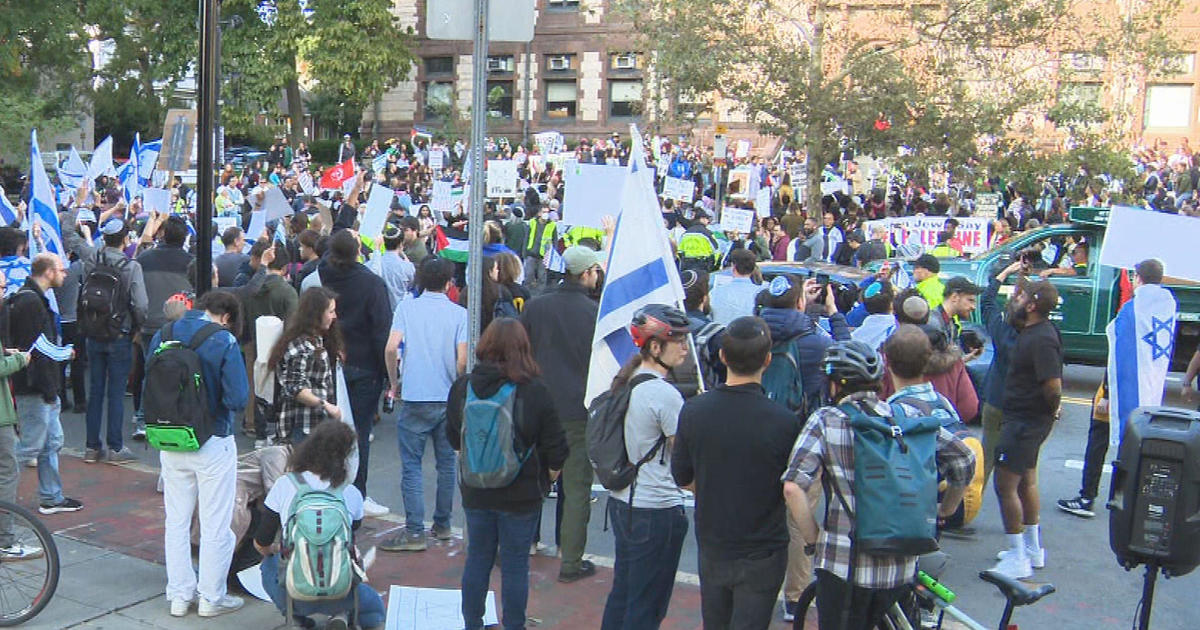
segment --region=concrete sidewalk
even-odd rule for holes
[[[213,619],[200,619],[193,611],[185,618],[170,618],[164,592],[162,499],[156,490],[157,472],[141,464],[122,466],[83,463],[75,453],[64,450],[60,466],[68,494],[85,502],[83,511],[41,517],[59,543],[62,571],[57,592],[46,609],[23,628],[95,628],[130,629],[252,628],[263,630],[286,627],[283,618],[271,604],[248,597],[245,609]],[[558,559],[540,556],[531,558],[530,595],[527,611],[530,628],[598,628],[611,582],[612,570],[601,567],[594,578],[569,585],[557,583]],[[380,553],[369,573],[371,585],[386,593],[389,584],[458,589],[465,551],[461,536],[445,542],[431,540],[428,552],[398,554]],[[699,588],[681,583],[676,586],[664,630],[700,629]],[[402,527],[393,517],[386,519],[368,519],[358,533],[360,548],[369,548]],[[25,468],[18,503],[36,509],[36,472]],[[491,587],[500,596],[499,570],[493,573]]]

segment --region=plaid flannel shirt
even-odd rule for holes
[[[852,511],[855,507],[853,435],[846,414],[835,407],[823,407],[811,415],[797,440],[782,480],[793,482],[806,491],[823,473],[842,494]],[[835,495],[826,500],[826,515],[818,538],[814,569],[822,569],[847,580],[849,573],[851,518]],[[859,554],[855,566],[853,583],[864,588],[883,589],[911,583],[916,573],[916,557]],[[937,433],[937,465],[940,473],[950,485],[965,486],[970,481],[974,468],[973,452],[943,427]],[[845,398],[842,402],[859,405],[866,413],[891,416],[890,407],[873,393],[858,393]],[[913,409],[904,409],[911,414],[918,415]]]
[[[317,397],[335,403],[334,366],[324,348],[322,338],[303,335],[289,342],[277,371],[282,393],[280,408],[280,425],[286,437],[294,427],[299,427],[305,435],[310,433],[312,428],[328,416],[322,406],[310,407],[299,402],[296,397],[301,390],[307,389]]]

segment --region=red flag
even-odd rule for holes
[[[337,189],[341,188],[342,184],[353,177],[355,169],[354,164],[354,159],[350,158],[344,162],[333,167],[323,172],[319,182],[320,187],[326,189]]]

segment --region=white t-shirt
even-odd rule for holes
[[[289,508],[297,493],[297,489],[290,476],[286,474],[278,479],[264,500],[266,506],[280,515],[281,521],[286,521]],[[347,484],[342,491],[342,496],[352,521],[363,520],[363,497],[359,490],[351,484]],[[330,488],[329,482],[316,476],[310,472],[306,471],[301,473],[303,479],[311,488],[321,490]]]
[[[654,372],[646,369],[640,369],[633,375],[654,374],[655,378],[640,384],[632,391],[625,424],[625,444],[630,462],[634,464],[653,448],[660,436],[673,437],[676,432],[679,413],[684,401],[677,389]],[[634,497],[633,507],[644,508],[667,508],[683,505],[683,494],[674,481],[670,469],[671,454],[665,443],[663,447],[639,469]],[[612,497],[628,503],[630,488],[611,492]]]

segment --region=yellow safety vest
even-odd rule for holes
[[[541,237],[540,243],[535,248],[535,237],[537,233],[539,219],[534,218],[529,223],[529,233],[528,240],[526,244],[526,252],[537,256],[544,257],[552,243],[555,236],[557,227],[555,221],[549,221],[545,223]]]

